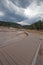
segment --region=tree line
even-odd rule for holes
[[[29,29],[37,29],[38,30],[43,29],[43,21],[40,20],[30,25],[26,25],[22,27],[24,28]]]
[[[21,27],[21,25],[13,22],[8,22],[0,21],[0,26],[8,27],[19,28]]]
[[[0,26],[9,27],[17,28],[24,29],[37,29],[38,30],[43,29],[43,21],[40,20],[30,25],[25,25],[23,26],[19,24],[12,22],[8,22],[0,21]]]

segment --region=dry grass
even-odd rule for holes
[[[12,31],[16,30],[17,32],[17,30],[24,31],[28,31],[25,33],[27,34],[27,32],[40,34],[43,35],[43,30],[34,30],[24,29],[20,29],[9,27],[10,28],[6,27],[0,26],[0,32],[2,30],[6,31],[10,31],[14,30]]]
[[[43,29],[42,31],[40,30],[26,30],[31,33],[31,32],[34,33],[40,34],[43,35]]]

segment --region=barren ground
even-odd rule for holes
[[[34,42],[35,44],[37,46],[36,44],[38,43],[41,43],[41,47],[40,47],[40,50],[38,55],[38,57],[36,62],[36,65],[43,65],[43,34],[39,34],[39,35],[38,34],[35,34],[36,32],[33,33],[32,31],[27,32],[24,30],[24,31],[18,30],[18,29],[11,28],[9,29],[9,28],[4,28],[2,27],[0,28],[0,65],[28,65],[28,62],[31,62],[28,60],[30,57],[28,58],[28,55],[29,53],[33,53],[31,52],[32,51],[32,49],[30,49],[30,52],[26,51],[26,50],[29,50],[28,48],[28,44],[26,44],[26,42],[30,43],[31,45],[30,45],[29,48],[30,46],[33,45],[33,47],[34,47],[33,50],[35,49],[35,46],[33,45]],[[21,44],[24,41],[24,43],[23,44],[25,43],[25,46]],[[22,55],[21,54],[24,53],[23,55],[26,55],[22,57]],[[22,53],[19,52],[22,52]],[[43,33],[43,32],[42,33]],[[27,39],[28,39],[28,40]],[[27,41],[26,40],[27,40]],[[20,43],[20,44],[19,43]],[[26,46],[27,45],[27,46]],[[25,50],[25,51],[24,50]],[[24,52],[23,52],[24,51]],[[26,52],[25,51],[26,51]],[[28,54],[27,53],[28,53]],[[27,56],[26,56],[27,55]],[[22,60],[22,61],[21,61]],[[16,62],[15,62],[16,61]]]

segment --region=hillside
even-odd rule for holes
[[[0,21],[0,26],[8,27],[19,28],[31,29],[37,29],[38,30],[43,29],[43,21],[40,20],[30,25],[25,25],[23,26],[17,23],[12,22],[8,22]]]
[[[0,26],[9,27],[17,28],[21,28],[21,25],[16,23],[8,22],[0,21]]]
[[[22,27],[24,28],[29,29],[35,29],[40,30],[38,29],[43,29],[43,21],[40,20],[30,25],[26,25]]]

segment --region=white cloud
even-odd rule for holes
[[[17,14],[23,16],[25,15],[23,15],[24,13],[24,8],[19,7],[16,5],[10,0],[4,0],[3,3],[4,7],[5,7],[11,12],[15,14]],[[16,3],[17,5],[17,2]]]
[[[41,14],[43,14],[43,2],[40,2],[39,6],[38,3],[37,5],[37,0],[36,1],[34,0],[32,1],[34,2],[31,2],[29,6],[26,8],[19,7],[16,5],[10,0],[4,0],[4,4],[10,11],[11,12],[15,14],[17,14],[21,16],[23,16],[29,19],[30,17],[30,19],[40,15]],[[41,15],[40,17],[42,17]],[[17,2],[16,3],[17,5]]]
[[[22,15],[24,12],[23,13],[24,9],[17,6],[10,1],[10,2],[9,6],[12,11],[13,9],[13,13],[15,11],[16,14]]]
[[[22,22],[17,22],[18,24],[25,25],[31,25],[26,21],[20,21]]]
[[[0,11],[0,17],[3,17],[5,14],[4,13]]]
[[[27,6],[26,8],[19,7],[19,2],[20,0],[18,1],[18,0],[15,1],[13,2],[12,0],[1,0],[2,1],[2,4],[4,8],[3,9],[1,7],[2,11],[0,12],[0,17],[4,16],[5,14],[8,16],[10,15],[10,12],[12,14],[13,13],[13,17],[15,17],[16,18],[15,13],[16,15],[20,15],[21,17],[23,16],[23,17],[28,19],[28,22],[27,21],[21,21],[21,22],[18,22],[19,24],[22,24],[22,25],[24,24],[25,25],[25,24],[28,25],[29,22],[32,22],[30,20],[34,19],[36,17],[37,19],[38,17],[40,18],[43,19],[43,2],[40,1],[40,3],[38,5],[37,0],[27,0],[30,1],[30,5],[28,5],[28,6],[26,5]],[[4,10],[5,12],[4,13],[2,12],[4,8],[6,9]],[[11,17],[11,20],[14,20],[14,18]],[[6,14],[9,13],[9,15]],[[16,1],[18,1],[17,3]],[[27,2],[25,4],[27,4]],[[21,3],[22,3],[22,0]],[[15,2],[15,4],[14,3]],[[18,18],[19,19],[19,17]],[[25,1],[25,0],[24,0]],[[16,4],[16,5],[15,5]],[[22,6],[22,5],[21,5]],[[10,17],[9,17],[10,18]],[[7,19],[7,18],[6,18]],[[16,20],[16,19],[15,20]]]
[[[32,18],[40,15],[41,14],[43,14],[43,2],[40,2],[39,6],[37,3],[37,0],[35,2],[35,0],[26,8],[19,7],[12,2],[13,1],[8,0],[6,1],[8,6],[8,7],[10,11],[21,16],[23,16],[31,19]],[[39,16],[41,17],[43,16]]]
[[[36,17],[38,15],[43,14],[43,2],[40,2],[39,6],[36,1],[35,1],[31,3],[30,6],[25,9],[24,13],[26,17],[31,18]]]
[[[2,0],[2,3],[4,7],[8,7],[10,2],[9,0]]]

